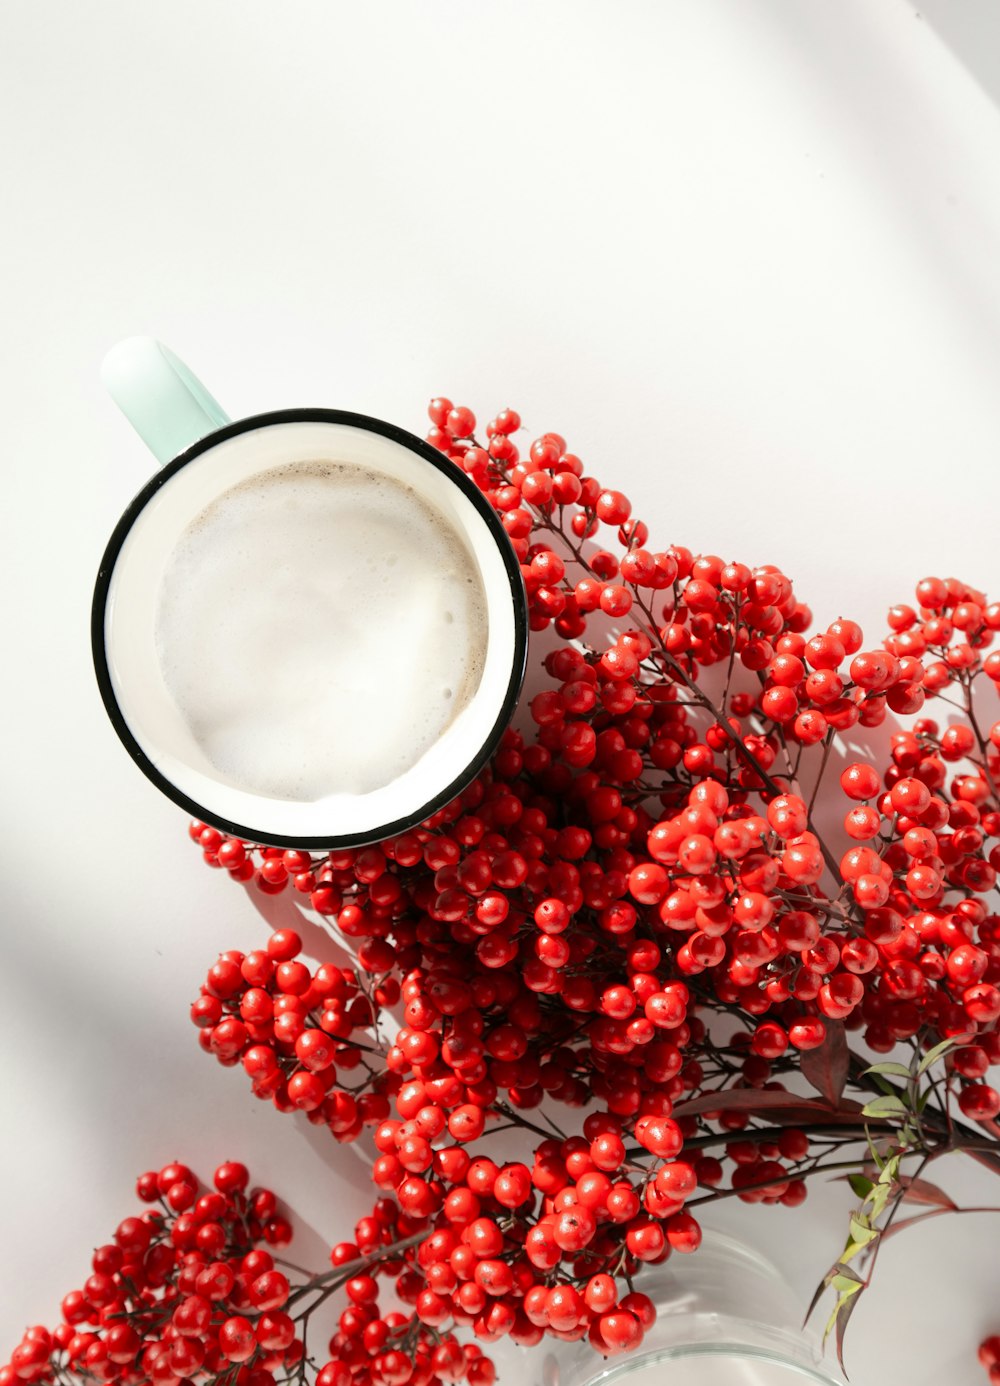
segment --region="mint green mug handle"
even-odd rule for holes
[[[202,437],[231,422],[228,416],[183,362],[161,343],[150,337],[133,337],[124,340],[111,349],[101,365],[101,378],[112,397],[162,466]]]

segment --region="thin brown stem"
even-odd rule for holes
[[[811,821],[815,804],[820,786],[827,766],[834,737],[833,728],[829,728],[826,735],[822,757],[810,798],[807,811],[808,817]]]
[[[425,1230],[411,1235],[387,1246],[383,1246],[365,1256],[361,1257],[332,1270],[313,1277],[305,1284],[297,1288],[289,1298],[285,1307],[296,1302],[305,1295],[323,1287],[329,1287],[331,1291],[337,1289],[353,1277],[381,1262],[395,1260],[407,1250],[423,1241],[429,1233]]]
[[[733,745],[737,754],[755,773],[773,797],[780,793],[780,787],[729,724],[728,720],[715,706],[710,699],[676,659],[667,650],[649,607],[640,598],[638,604],[645,613],[650,624],[650,629],[661,649],[667,666],[673,676],[683,682],[693,697],[713,718]],[[842,880],[836,859],[824,841],[819,837],[820,848],[826,865],[836,883]]]
[[[558,1128],[547,1130],[530,1121],[505,1103],[497,1101],[494,1105],[496,1110],[506,1118],[509,1123],[531,1131],[548,1141],[554,1138],[565,1139],[564,1135],[558,1131]]]
[[[977,741],[983,761],[982,769],[994,797],[1000,801],[1000,793],[989,769],[987,742],[978,723],[975,713],[972,682],[972,677],[966,677],[963,681],[963,687],[965,698],[965,711],[969,719],[970,726]]]
[[[810,1135],[819,1134],[826,1136],[839,1132],[845,1132],[844,1139],[836,1143],[846,1145],[865,1140],[865,1127],[875,1130],[889,1129],[889,1124],[870,1120],[866,1122],[859,1118],[858,1128],[846,1127],[840,1123],[827,1125],[821,1122],[811,1122],[807,1125],[777,1126],[762,1128],[749,1128],[739,1131],[721,1132],[685,1139],[684,1150],[703,1149],[733,1141],[777,1144],[781,1136],[791,1129]]]
[[[736,1188],[722,1189],[696,1199],[690,1200],[685,1204],[685,1208],[689,1209],[725,1198],[733,1197],[757,1190],[761,1190],[811,1177],[816,1174],[833,1170],[846,1169],[857,1170],[858,1160],[847,1160],[817,1164],[810,1169],[799,1172],[790,1171],[780,1178],[773,1178]]]

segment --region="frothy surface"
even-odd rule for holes
[[[272,468],[224,492],[189,526],[172,552],[157,599],[156,646],[165,683],[196,741],[222,778],[267,797],[309,802],[337,793],[365,794],[390,783],[416,764],[471,699],[483,673],[487,634],[486,598],[475,560],[448,521],[408,487],[353,464],[310,462]]]

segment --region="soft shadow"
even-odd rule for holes
[[[901,238],[919,253],[928,282],[938,285],[966,326],[992,354],[996,353],[1000,324],[1000,289],[994,275],[983,271],[993,260],[986,258],[999,233],[985,198],[976,202],[976,217],[955,221],[960,191],[947,185],[949,151],[946,120],[938,117],[937,91],[908,57],[909,45],[887,41],[879,24],[865,25],[870,11],[856,6],[851,24],[836,5],[771,5],[755,9],[757,22],[770,24],[777,39],[793,51],[795,63],[816,87],[824,89],[839,126],[849,133],[852,154],[871,169],[870,188],[890,205]],[[989,0],[953,4],[953,0],[933,0],[918,13],[901,6],[901,22],[934,22],[941,15],[941,39],[973,70],[970,54],[976,53],[992,92],[1000,80],[1000,43],[989,38],[1000,29],[1000,8]],[[930,137],[937,137],[937,148],[926,147]],[[947,117],[946,102],[940,101],[940,112]],[[985,140],[996,131],[983,129]]]
[[[321,922],[322,917],[307,909],[304,903],[305,898],[288,888],[276,895],[269,895],[259,890],[251,881],[243,885],[247,899],[272,930],[290,929],[298,933],[302,939],[305,952],[315,959],[344,967],[353,965],[354,958],[341,940]]]
[[[993,0],[921,0],[916,9],[917,16],[928,23],[957,60],[962,64],[984,92],[994,103],[1000,106],[1000,6]]]

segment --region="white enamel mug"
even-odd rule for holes
[[[422,822],[466,787],[491,756],[513,714],[524,675],[528,629],[527,604],[518,561],[494,510],[464,472],[436,449],[394,425],[362,415],[324,408],[287,409],[231,422],[196,378],[169,350],[151,338],[131,338],[112,349],[101,370],[107,388],[162,465],[127,508],[109,540],[97,577],[92,610],[92,647],[99,688],[116,733],[147,778],[192,815],[232,835],[256,843],[314,849],[354,846],[383,839]],[[277,466],[320,460],[358,465],[409,487],[453,528],[475,562],[486,601],[488,628],[483,673],[476,691],[440,737],[408,771],[366,793],[333,792],[311,802],[267,797],[236,784],[213,768],[178,709],[164,681],[155,641],[157,599],[165,567],[186,529],[225,491]],[[400,698],[406,697],[405,671],[400,671]]]

